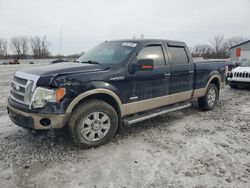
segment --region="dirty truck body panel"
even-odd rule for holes
[[[224,81],[225,67],[225,62],[212,62],[194,63],[190,53],[185,43],[181,42],[162,40],[121,40],[119,41],[110,41],[102,43],[98,48],[102,49],[111,46],[117,46],[117,51],[112,60],[106,59],[104,63],[88,62],[71,63],[67,62],[43,66],[37,66],[31,69],[20,71],[15,74],[11,88],[11,92],[8,102],[8,110],[11,120],[18,125],[30,129],[54,129],[66,126],[75,108],[84,101],[95,98],[106,101],[115,108],[120,119],[136,113],[188,100],[205,96],[209,83],[215,83],[219,90]],[[59,88],[63,88],[64,94],[58,101],[39,99],[37,103],[45,104],[40,107],[34,107],[38,88],[43,88],[57,92]],[[142,65],[143,70],[137,70],[139,60],[150,63]],[[40,97],[47,91],[41,90]],[[132,67],[136,67],[136,71],[133,71]],[[106,50],[105,53],[112,53]],[[106,62],[113,61],[113,63],[106,63]],[[152,59],[153,65],[150,64]]]

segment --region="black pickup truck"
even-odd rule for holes
[[[33,130],[56,129],[67,126],[71,132],[74,142],[81,147],[92,147],[101,145],[110,140],[123,125],[128,125],[167,113],[173,111],[189,107],[191,105],[190,100],[197,99],[199,107],[203,110],[209,110],[213,109],[219,97],[219,92],[225,81],[225,69],[226,63],[220,62],[208,62],[194,63],[188,48],[185,43],[181,42],[165,40],[151,40],[128,40],[106,41],[102,43],[82,56],[73,63],[65,62],[52,65],[37,66],[30,69],[16,72],[11,85],[10,95],[8,99],[8,112],[11,119],[14,123],[21,127]]]

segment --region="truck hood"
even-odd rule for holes
[[[30,69],[22,70],[22,72],[23,72],[40,76],[53,76],[61,74],[72,74],[77,73],[90,72],[101,71],[106,69],[109,67],[106,65],[101,65],[82,63],[75,63],[66,62],[62,63],[52,64],[47,65],[43,65],[34,67]]]
[[[232,70],[233,74],[235,72],[250,72],[250,67],[238,67]]]

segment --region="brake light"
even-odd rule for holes
[[[144,69],[152,69],[154,67],[152,66],[145,65],[141,67]]]

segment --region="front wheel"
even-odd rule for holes
[[[115,135],[118,125],[118,117],[116,112],[112,106],[105,102],[100,100],[91,100],[85,102],[81,104],[74,110],[71,118],[69,122],[69,126],[71,131],[72,137],[76,145],[77,145],[83,148],[87,148],[94,147],[102,145],[106,143]]]
[[[218,89],[215,84],[211,84],[213,83],[209,84],[208,89],[207,87],[206,95],[204,97],[198,98],[198,105],[200,109],[204,111],[208,110],[212,110],[215,106],[217,102],[219,97],[219,93]]]

